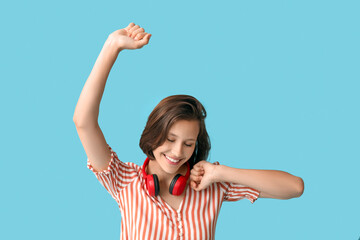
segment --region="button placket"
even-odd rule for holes
[[[179,234],[178,239],[183,239],[183,225],[181,215],[179,212],[177,215],[177,223],[179,231]]]

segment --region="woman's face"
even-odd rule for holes
[[[196,143],[200,128],[199,125],[199,121],[195,120],[179,120],[174,123],[170,129],[167,137],[164,143],[153,151],[154,156],[157,162],[163,171],[167,173],[172,174],[176,173],[183,164],[187,162],[192,155],[195,149]]]

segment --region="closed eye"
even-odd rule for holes
[[[190,144],[185,144],[185,146],[190,147],[192,147],[192,144],[188,145]],[[166,139],[171,142],[175,142],[175,140],[174,140]]]

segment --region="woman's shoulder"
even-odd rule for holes
[[[141,166],[140,166],[133,162],[123,162],[131,168],[137,171],[141,171]]]

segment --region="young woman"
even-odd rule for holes
[[[140,147],[147,156],[142,167],[133,163],[120,161],[117,155],[107,143],[97,122],[100,103],[108,75],[119,53],[125,49],[136,49],[141,48],[148,43],[151,35],[138,25],[131,23],[125,28],[118,30],[110,34],[103,47],[78,100],[73,118],[79,136],[87,155],[87,166],[117,202],[122,216],[121,227],[121,239],[214,239],[217,218],[223,201],[235,201],[246,198],[253,203],[258,198],[267,198],[288,199],[301,196],[304,188],[304,184],[301,178],[282,171],[268,170],[237,169],[215,163],[210,163],[206,161],[210,148],[210,142],[205,125],[206,112],[202,104],[194,97],[187,95],[173,95],[162,100],[150,114],[146,125],[140,140]]]

